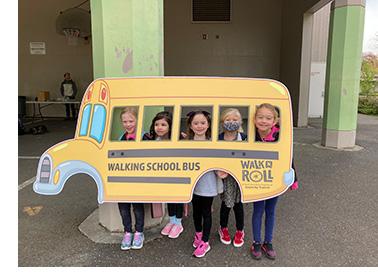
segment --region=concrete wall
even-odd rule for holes
[[[325,86],[326,61],[327,55],[328,35],[329,31],[329,27],[330,9],[331,3],[329,3],[314,13],[313,36],[312,42],[311,63],[311,76],[310,80],[309,101],[309,106],[308,117],[323,117]]]
[[[312,47],[312,62],[326,62],[328,41],[329,23],[330,11],[331,3],[329,3],[316,12],[314,14],[313,42]]]
[[[282,30],[280,74],[280,79],[288,88],[290,92],[292,100],[293,115],[294,125],[297,125],[298,117],[300,89],[301,62],[302,48],[302,37],[304,13],[308,11],[316,4],[320,2],[328,2],[325,0],[318,1],[316,0],[283,0],[282,19]]]
[[[164,57],[165,75],[243,76],[248,77],[263,77],[277,79],[283,82],[289,89],[292,95],[294,124],[297,120],[298,112],[300,82],[303,18],[303,14],[315,5],[330,0],[232,0],[232,19],[230,23],[191,23],[191,0],[164,0]],[[52,97],[59,97],[59,84],[65,71],[70,71],[78,84],[81,94],[93,77],[92,68],[92,55],[91,44],[82,44],[76,47],[68,46],[64,37],[55,33],[55,19],[60,11],[78,4],[76,0],[35,0],[31,1],[19,0],[19,95],[25,95],[31,98],[35,97],[40,90],[49,90]],[[47,52],[45,56],[29,54],[29,42],[42,41],[46,42]],[[46,113],[53,115],[59,114],[64,116],[64,108],[59,106]],[[207,34],[209,39],[202,39],[202,34]],[[86,6],[89,10],[89,1]]]
[[[65,72],[71,72],[72,78],[76,81],[79,90],[77,99],[81,100],[81,96],[93,78],[92,59],[92,49],[90,41],[86,43],[81,39],[78,46],[69,46],[64,36],[56,33],[55,28],[55,21],[60,11],[73,7],[79,4],[77,0],[19,0],[19,27],[18,44],[19,48],[18,63],[19,70],[18,83],[18,95],[27,96],[28,99],[33,99],[42,90],[50,92],[50,97],[55,98],[60,97],[59,88]],[[30,55],[29,42],[45,42],[46,46],[46,55]],[[43,110],[43,114],[49,116],[65,116],[64,106],[51,106]],[[89,11],[89,2],[81,7]],[[30,114],[30,106],[27,106],[29,112]]]
[[[278,79],[280,74],[281,26],[281,12],[282,0],[232,0],[231,23],[191,23],[191,0],[165,0],[164,13],[165,53],[165,75],[190,75],[223,76],[262,77]],[[208,40],[202,39],[202,34],[208,34]]]

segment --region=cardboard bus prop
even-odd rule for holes
[[[294,172],[292,165],[292,116],[290,95],[286,87],[278,81],[267,79],[184,77],[158,77],[154,78],[104,78],[93,81],[86,90],[81,105],[74,138],[58,143],[44,152],[40,159],[36,178],[33,188],[36,193],[46,195],[55,195],[60,193],[68,179],[73,175],[83,173],[93,178],[98,190],[98,202],[187,202],[191,201],[195,185],[204,173],[213,170],[225,171],[236,180],[240,188],[242,202],[246,203],[270,198],[282,194],[294,183]],[[263,103],[271,103],[279,112],[279,122],[280,134],[277,142],[256,142],[253,119],[257,106]],[[195,110],[203,110],[209,112],[211,117],[211,139],[204,141],[196,141],[181,138],[186,129],[186,113]],[[220,126],[220,113],[228,107],[237,108],[242,113],[244,134],[248,136],[245,141],[226,141],[217,139],[222,130]],[[171,136],[169,140],[142,140],[143,135],[149,130],[152,119],[156,113],[163,110],[168,111],[172,114]],[[124,132],[120,115],[127,106],[138,109],[135,140],[120,140]]]

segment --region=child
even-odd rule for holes
[[[150,133],[143,135],[143,140],[167,140],[171,138],[172,117],[169,112],[164,111],[157,114],[154,118],[150,127]],[[161,234],[169,237],[170,238],[178,238],[183,231],[184,230],[181,222],[183,215],[183,203],[167,203],[170,222],[162,229]]]
[[[143,232],[144,226],[144,203],[118,203],[120,213],[125,233],[121,245],[121,250],[138,249],[143,248],[144,236]],[[125,133],[121,136],[120,140],[124,140],[128,141],[135,140],[135,136],[137,120],[137,109],[132,107],[127,107],[122,111],[120,116]],[[131,215],[130,210],[131,205],[133,206],[133,210],[135,217],[135,234],[132,233]]]
[[[209,239],[212,223],[211,209],[213,200],[217,194],[216,175],[214,171],[211,171],[206,173],[200,178],[195,187],[193,193],[192,206],[193,204],[193,216],[195,228],[195,233],[193,245],[196,248],[192,254],[196,257],[203,257],[210,250]],[[211,121],[210,114],[205,111],[197,111],[191,112],[187,115],[187,138],[190,140],[203,141],[211,139]]]
[[[241,247],[244,243],[244,213],[243,204],[241,201],[241,193],[238,184],[233,177],[224,172],[218,171],[217,173],[220,178],[223,178],[223,192],[221,195],[222,202],[220,212],[220,227],[218,231],[221,242],[228,245],[231,241],[227,225],[230,211],[233,207],[236,223],[236,231],[233,243],[234,247]],[[242,133],[242,118],[238,109],[232,108],[228,108],[221,113],[220,121],[223,129],[223,131],[219,136],[218,140],[233,141],[239,141],[246,140],[247,136]]]
[[[263,252],[270,259],[274,260],[276,256],[272,243],[275,214],[275,207],[279,196],[262,201],[254,202],[252,219],[253,239],[254,241],[251,247],[252,258],[260,260]],[[278,113],[274,106],[267,103],[265,103],[258,106],[255,113],[254,122],[256,130],[256,134],[255,141],[266,142],[273,142],[278,140],[279,136],[279,128],[276,127],[278,120]],[[263,244],[261,246],[261,230],[262,216],[265,209],[265,239]],[[296,190],[298,186],[297,178],[295,176],[294,184],[289,188],[292,190]]]

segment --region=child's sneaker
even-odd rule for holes
[[[201,241],[201,242],[198,247],[197,247],[193,253],[194,256],[198,258],[205,256],[206,254],[210,249],[211,248],[208,242],[205,242]]]
[[[143,246],[144,239],[144,235],[143,232],[135,232],[133,241],[132,246],[131,248],[134,249],[141,249]]]
[[[171,229],[169,234],[168,237],[171,238],[175,239],[175,238],[179,237],[179,236],[183,231],[184,230],[182,225],[174,224]]]
[[[124,250],[129,250],[131,247],[132,242],[133,234],[129,232],[125,232],[123,239],[121,243],[121,249]]]
[[[231,239],[229,234],[228,229],[227,227],[223,228],[221,226],[218,230],[219,235],[220,239],[220,240],[222,243],[227,245],[231,243]]]
[[[233,245],[236,247],[240,247],[243,246],[244,242],[244,235],[245,235],[243,230],[241,231],[237,230],[233,241]]]
[[[276,252],[274,251],[272,243],[264,243],[261,248],[262,248],[262,250],[266,256],[268,258],[272,260],[275,260],[276,256]]]
[[[254,242],[251,247],[251,249],[250,247],[252,257],[257,260],[260,260],[262,255],[261,249],[261,245],[260,243],[256,243]]]
[[[202,237],[203,233],[201,232],[196,232],[194,238],[193,247],[196,248],[199,246],[202,241]]]
[[[161,230],[161,234],[165,236],[168,236],[174,224],[169,222],[169,223],[165,225],[165,227]]]

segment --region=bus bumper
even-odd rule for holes
[[[283,181],[286,186],[289,187],[293,184],[295,177],[295,172],[291,167],[289,171],[284,173],[284,177]]]

